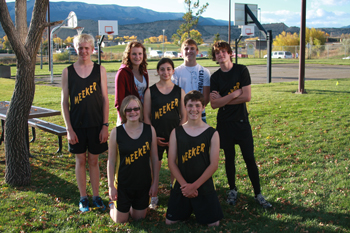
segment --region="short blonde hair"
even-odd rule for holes
[[[80,42],[81,43],[82,43],[86,42],[90,44],[93,49],[94,47],[94,45],[95,41],[93,36],[89,34],[82,34],[74,36],[73,43],[75,50],[78,50]]]
[[[125,110],[130,102],[133,100],[137,102],[137,103],[140,108],[140,116],[139,121],[142,122],[143,122],[143,107],[141,102],[139,98],[133,95],[128,95],[130,96],[125,97],[122,102],[120,109],[120,116],[123,124],[127,122],[126,116],[126,112]]]

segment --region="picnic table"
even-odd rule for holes
[[[29,126],[32,127],[32,132],[33,138],[30,142],[34,142],[35,138],[35,127],[51,133],[58,135],[59,139],[59,148],[57,151],[57,153],[61,151],[62,147],[62,136],[66,134],[66,129],[64,127],[47,122],[37,118],[53,116],[62,114],[60,111],[36,106],[31,106],[30,112],[28,118],[28,125]],[[8,101],[0,101],[0,115],[2,130],[0,141],[0,146],[4,139],[4,133],[5,123],[10,102]],[[29,148],[29,135],[28,128],[27,126],[27,131],[26,135],[28,150]]]

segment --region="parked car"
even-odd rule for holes
[[[94,47],[93,54],[98,54],[98,47]],[[101,51],[100,49],[101,53],[103,53],[102,48]]]
[[[150,58],[159,58],[163,57],[163,52],[160,50],[151,50],[150,53]]]
[[[64,53],[65,51],[66,50],[62,48],[57,50],[56,49],[56,53]]]
[[[70,47],[66,49],[70,55],[77,55],[77,53],[74,47]]]
[[[167,51],[164,53],[164,57],[172,58],[176,58],[180,56],[178,54],[180,53],[173,51]]]
[[[248,54],[238,54],[238,57],[241,58],[248,58]],[[234,52],[232,56],[234,59],[236,56],[236,55]]]
[[[272,58],[285,59],[292,59],[293,57],[292,53],[288,51],[273,51],[272,54]]]
[[[204,51],[200,53],[201,55],[201,57],[208,57],[208,51]]]
[[[263,58],[267,58],[267,54],[263,56]],[[272,52],[271,55],[272,57]]]

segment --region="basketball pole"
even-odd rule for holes
[[[105,35],[102,35],[100,39],[97,44],[98,44],[98,64],[101,65],[101,45],[103,41]]]

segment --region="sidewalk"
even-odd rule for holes
[[[349,72],[350,66],[310,64],[306,64],[305,73],[305,81],[314,80],[323,80],[339,78],[350,78]],[[299,71],[299,64],[272,64],[272,77],[271,79],[273,83],[278,82],[285,82],[298,81]],[[253,65],[248,67],[251,77],[252,84],[256,84],[267,83],[267,69],[266,65]],[[51,84],[51,78],[48,76],[39,76],[35,77],[35,82],[41,84],[54,86],[61,87],[61,75],[54,75],[54,84]],[[115,94],[115,88],[114,84],[116,71],[112,73],[107,73],[108,94]],[[157,82],[160,78],[156,74],[156,70],[148,70],[150,82],[150,86]],[[208,67],[211,74],[215,72],[220,67]]]

